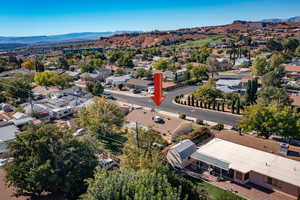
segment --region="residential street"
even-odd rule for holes
[[[189,116],[197,118],[204,120],[220,123],[233,126],[236,125],[237,121],[241,119],[241,117],[227,113],[218,112],[214,111],[198,109],[189,108],[172,103],[172,99],[173,100],[175,96],[182,94],[186,94],[191,92],[197,88],[199,86],[189,86],[187,87],[181,88],[174,91],[164,93],[165,99],[164,101],[159,107],[160,110],[174,113],[179,113],[177,114],[183,113]],[[138,98],[130,96],[118,94],[113,94],[113,96],[118,99],[117,100],[128,103],[154,108],[156,107],[151,98],[147,97],[143,98]]]

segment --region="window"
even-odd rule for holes
[[[267,183],[271,185],[272,185],[273,179],[271,177],[267,177]]]
[[[236,172],[236,179],[241,180],[242,180],[243,176],[244,175],[240,172]]]
[[[244,180],[248,180],[249,178],[249,173],[246,173],[244,179]]]

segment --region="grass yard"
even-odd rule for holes
[[[185,178],[189,180],[196,185],[197,185],[203,188],[207,192],[209,199],[210,200],[247,200],[231,192],[215,186],[211,184],[194,178],[186,175]]]
[[[182,44],[178,45],[179,48],[183,48],[198,47],[202,47],[209,43],[214,42],[221,42],[221,40],[222,36],[211,36],[205,39],[198,40],[192,41],[188,41]]]

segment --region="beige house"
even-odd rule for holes
[[[190,166],[198,173],[208,172],[212,175],[224,178],[240,184],[247,185],[247,187],[254,187],[258,186],[273,191],[280,192],[288,196],[296,199],[300,197],[300,148],[295,146],[289,145],[271,140],[264,139],[248,135],[240,135],[236,132],[230,131],[223,131],[215,135],[216,137],[208,142],[200,146],[190,155],[184,155],[188,158],[182,163],[190,162]]]
[[[182,135],[188,133],[193,130],[192,129],[192,123],[172,116],[160,114],[157,114],[159,113],[148,110],[140,109],[136,109],[132,111],[126,116],[126,121],[133,126],[135,125],[133,124],[138,124],[138,126],[146,127],[149,128],[149,127],[161,134],[166,141],[171,141],[175,139],[177,136]],[[156,119],[160,119],[161,120],[156,120]]]

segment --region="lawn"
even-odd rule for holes
[[[181,48],[199,47],[202,47],[209,43],[214,42],[220,42],[222,37],[223,36],[211,36],[205,39],[198,40],[192,41],[188,41],[184,43],[179,45],[178,47]]]
[[[197,185],[203,188],[203,189],[207,191],[208,196],[210,200],[247,200],[231,192],[215,186],[211,184],[194,178],[186,175],[185,178],[189,180],[196,185]]]

